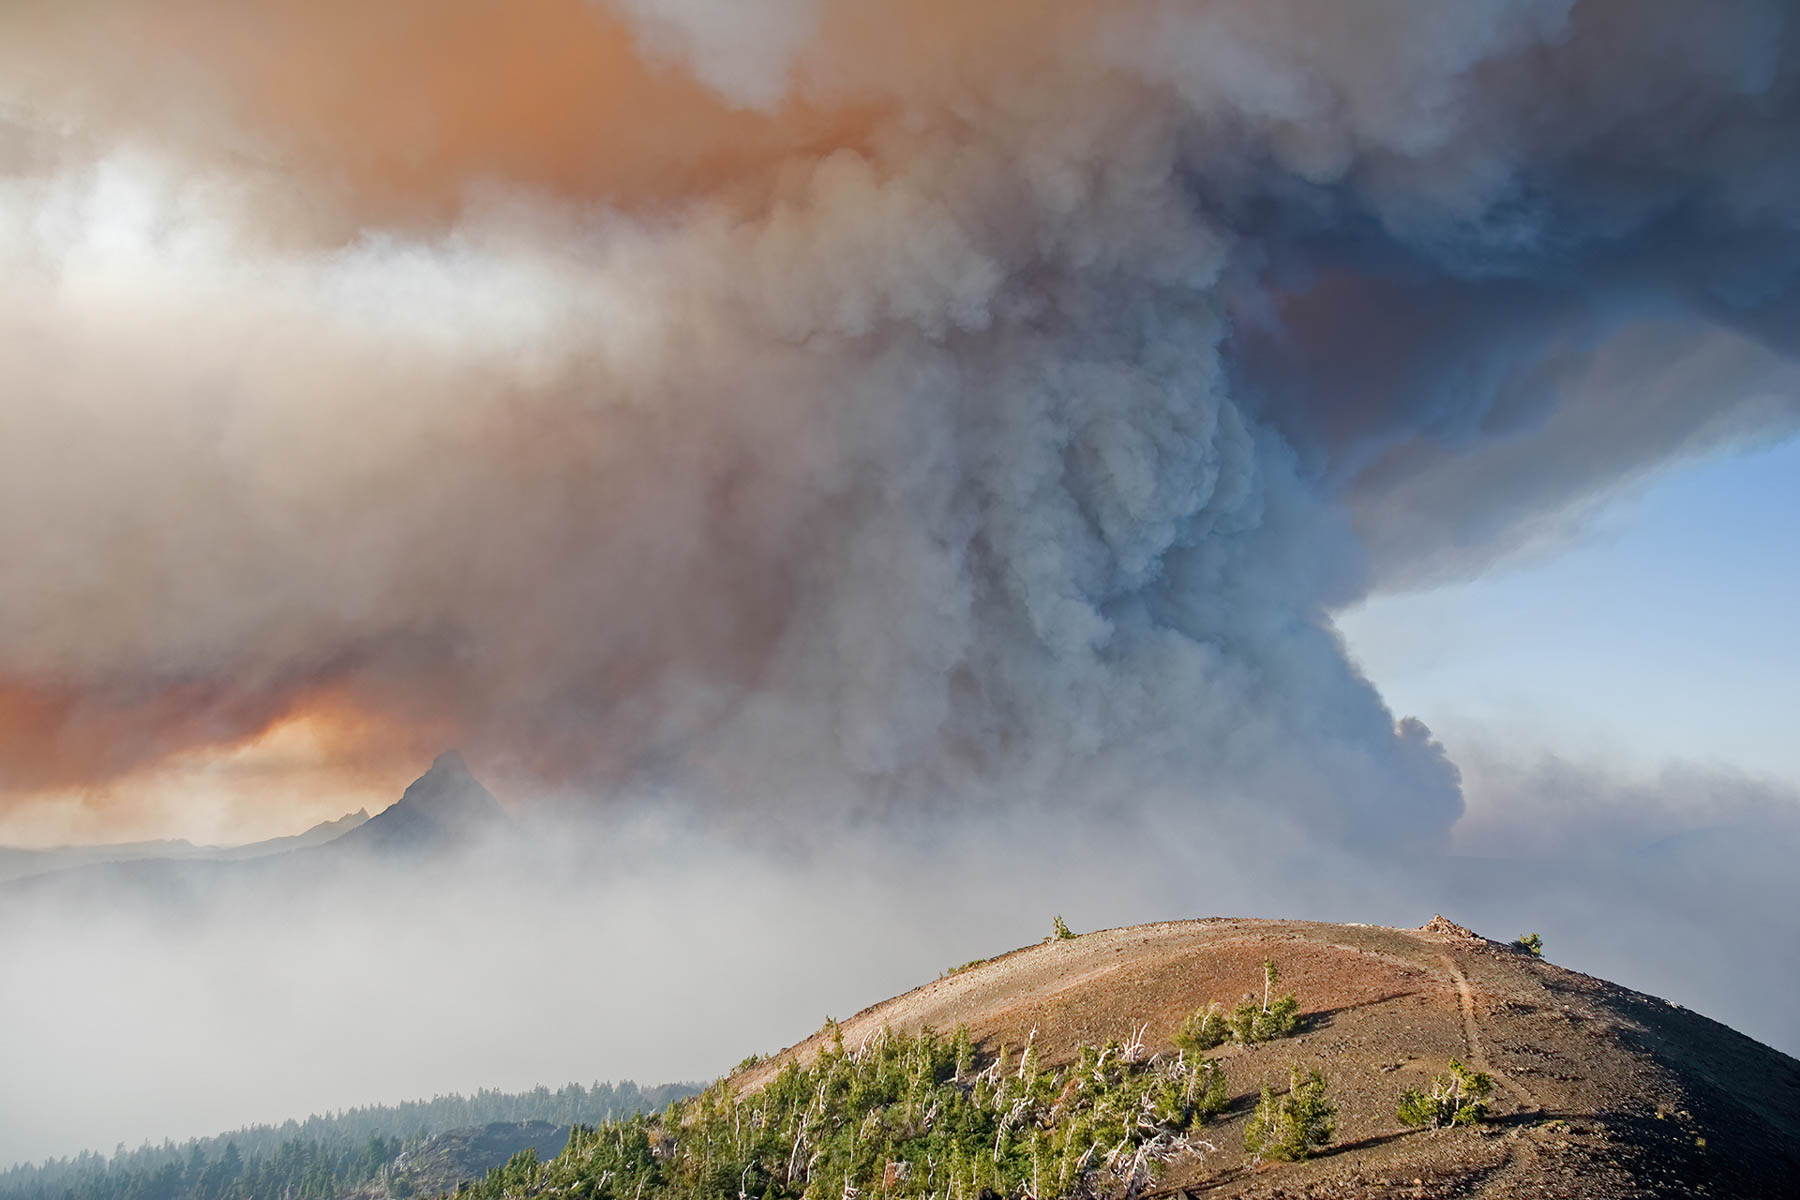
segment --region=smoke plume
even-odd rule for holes
[[[942,829],[1043,811],[1220,841],[1248,821],[1307,831],[1324,851],[1444,846],[1464,804],[1458,772],[1422,723],[1393,712],[1345,653],[1332,614],[1373,592],[1470,572],[1560,534],[1606,491],[1682,456],[1800,426],[1793,359],[1800,322],[1800,28],[1785,4],[1678,0],[860,2],[349,0],[23,0],[0,11],[0,779],[0,802],[18,810],[43,793],[109,795],[150,771],[311,722],[349,762],[394,763],[455,743],[511,796],[572,796],[612,812],[664,808],[727,830]],[[1103,914],[1138,917],[1193,891],[1162,881]]]
[[[529,777],[608,791],[634,783],[743,810],[915,812],[1025,798],[1105,803],[1173,776],[1193,805],[1286,811],[1341,839],[1440,841],[1461,806],[1456,774],[1421,725],[1396,720],[1344,656],[1329,614],[1375,587],[1492,553],[1618,478],[1725,438],[1794,422],[1794,393],[1768,390],[1786,366],[1796,301],[1796,66],[1779,6],[1594,3],[1386,4],[1354,15],[1321,4],[781,5],[751,22],[732,5],[547,3],[522,14],[471,1],[382,6],[176,1],[156,6],[23,4],[7,12],[1,311],[6,354],[0,616],[8,791],[103,781],[195,745],[228,744],[315,706],[354,713],[374,741],[424,729]],[[1655,388],[1691,355],[1731,359],[1721,387]],[[1630,349],[1652,322],[1678,330],[1648,356]]]

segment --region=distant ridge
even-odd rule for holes
[[[295,1174],[309,1175],[316,1200],[415,1196],[422,1198],[453,1191],[462,1179],[477,1179],[529,1145],[546,1158],[562,1148],[571,1123],[592,1124],[665,1108],[671,1100],[695,1094],[700,1088],[687,1082],[644,1086],[624,1080],[510,1093],[489,1089],[389,1104],[371,1104],[269,1124],[248,1125],[210,1136],[96,1153],[8,1165],[0,1160],[0,1200],[65,1200],[70,1191],[86,1200],[130,1200],[143,1197],[167,1167],[184,1168],[197,1157],[220,1173],[232,1153],[258,1168],[241,1174],[225,1195],[236,1200],[280,1200],[294,1195]],[[183,1172],[169,1200],[217,1200],[219,1194]]]
[[[365,808],[335,819],[321,822],[300,833],[237,845],[197,845],[185,839],[164,839],[110,844],[61,846],[39,849],[0,847],[0,883],[78,867],[137,862],[177,861],[185,862],[239,861],[267,857],[326,844],[371,820]]]
[[[261,857],[326,844],[358,828],[371,819],[366,807],[333,820],[321,822],[299,834],[276,838],[243,846],[226,848],[216,856],[221,859],[234,860]]]

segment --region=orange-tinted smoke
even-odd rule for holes
[[[278,725],[305,720],[312,740],[331,746],[334,762],[375,771],[389,768],[396,757],[409,762],[428,755],[451,730],[420,715],[410,725],[391,722],[362,708],[351,694],[339,687],[247,690],[212,681],[100,693],[0,681],[0,791],[13,794],[110,784],[176,753],[228,748],[257,740]]]
[[[570,200],[638,208],[719,191],[791,159],[860,143],[879,119],[901,109],[936,120],[941,106],[967,100],[969,77],[1022,68],[1079,40],[1090,7],[1000,0],[974,6],[945,0],[824,6],[817,38],[793,63],[793,87],[771,112],[752,109],[696,79],[686,63],[643,50],[641,33],[607,5],[589,0],[392,0],[374,5],[348,0],[168,0],[147,4],[39,0],[0,14],[0,65],[25,80],[46,109],[83,114],[97,137],[132,136],[236,170],[271,172],[315,197],[273,197],[270,221],[319,221],[325,211],[344,206],[325,227],[339,238],[365,226],[453,219],[472,187],[498,183]]]
[[[396,0],[376,5],[336,0],[163,0],[147,3],[26,1],[0,10],[0,69],[38,117],[69,124],[70,142],[100,156],[114,143],[139,144],[260,189],[266,233],[276,241],[341,243],[372,227],[436,226],[455,219],[471,190],[495,184],[576,204],[620,206],[645,212],[689,198],[750,199],[786,164],[859,143],[890,119],[952,124],[980,78],[1061,52],[1087,5],[1062,5],[1055,16],[1024,0],[826,6],[817,40],[794,58],[790,93],[770,109],[753,109],[701,80],[680,59],[648,55],[627,19],[592,0]],[[183,752],[248,744],[281,722],[346,713],[345,755],[380,741],[426,752],[452,743],[533,753],[533,770],[549,779],[621,770],[646,753],[647,727],[667,722],[632,698],[675,662],[702,662],[709,676],[750,688],[786,618],[781,545],[807,517],[798,512],[735,531],[724,544],[758,547],[732,559],[639,566],[643,579],[608,583],[607,616],[645,629],[634,649],[589,663],[552,706],[566,721],[506,706],[507,684],[565,649],[549,634],[500,638],[512,659],[453,665],[407,664],[320,678],[239,671],[174,684],[142,678],[113,690],[22,680],[0,683],[0,775],[14,798],[38,790],[108,784]],[[611,489],[649,504],[630,482],[669,463],[605,462],[604,450],[571,464],[567,422],[552,421],[552,447],[536,446],[516,411],[487,450],[502,461],[518,450],[527,480],[563,468],[599,510]],[[704,498],[729,530],[732,510],[757,511],[726,495]],[[724,490],[755,476],[754,462],[721,471]],[[590,569],[607,555],[580,545],[568,553]],[[665,435],[690,448],[706,433]]]

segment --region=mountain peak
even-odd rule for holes
[[[471,775],[459,750],[450,747],[437,755],[426,775],[441,773],[459,773],[463,775]]]
[[[502,811],[492,794],[473,776],[459,752],[452,749],[439,754],[426,772],[407,787],[396,807],[421,813],[447,825],[462,825],[474,820],[485,820],[501,816]]]
[[[399,801],[337,840],[344,848],[413,853],[471,844],[486,832],[507,827],[509,820],[493,795],[476,779],[459,753],[452,749],[438,755],[427,771],[408,786]]]
[[[407,795],[417,789],[450,784],[461,785],[464,780],[474,782],[474,778],[460,752],[454,748],[443,751],[436,756],[427,770],[407,788]]]

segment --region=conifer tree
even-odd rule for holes
[[[1329,1098],[1326,1080],[1315,1068],[1303,1073],[1296,1063],[1290,1070],[1290,1088],[1284,1096],[1276,1097],[1267,1084],[1263,1087],[1259,1104],[1245,1127],[1245,1149],[1258,1158],[1291,1161],[1306,1158],[1314,1147],[1328,1144],[1335,1127],[1336,1109]]]
[[[1485,1073],[1474,1071],[1455,1058],[1448,1062],[1448,1074],[1434,1077],[1429,1093],[1414,1089],[1404,1090],[1397,1103],[1397,1119],[1411,1127],[1437,1128],[1480,1123],[1486,1113],[1486,1099],[1492,1090],[1491,1078]]]
[[[1174,1037],[1174,1044],[1185,1053],[1194,1055],[1221,1045],[1233,1036],[1233,1030],[1222,1007],[1214,1000],[1188,1016]]]

